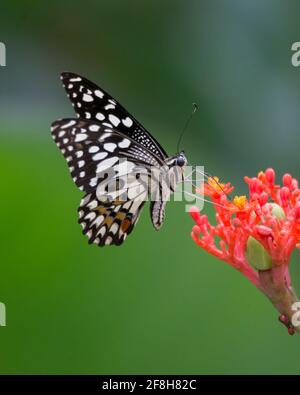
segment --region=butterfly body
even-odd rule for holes
[[[74,182],[86,194],[79,205],[79,221],[90,242],[101,246],[114,244],[119,246],[134,228],[145,202],[151,200],[150,209],[152,222],[155,228],[159,229],[163,223],[166,203],[176,186],[182,179],[187,160],[183,152],[173,156],[169,157],[157,141],[114,99],[96,85],[82,77],[72,73],[62,73],[61,79],[78,117],[59,120],[53,123],[51,129],[53,138],[65,157]]]

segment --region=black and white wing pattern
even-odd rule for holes
[[[102,246],[111,244],[120,245],[132,230],[139,217],[142,207],[147,199],[148,191],[147,179],[151,170],[151,166],[161,166],[160,161],[152,155],[142,150],[139,144],[118,132],[112,129],[108,129],[99,124],[78,119],[65,119],[52,123],[52,134],[56,143],[65,157],[72,177],[75,183],[87,195],[82,199],[79,209],[79,222],[83,229],[83,233],[87,235],[90,243],[94,243]],[[140,177],[136,178],[137,172]]]
[[[84,192],[89,193],[95,190],[99,183],[111,169],[115,173],[121,172],[127,174],[126,171],[130,172],[140,167],[147,169],[153,166],[160,167],[164,162],[158,157],[156,157],[133,140],[118,131],[100,123],[79,119],[73,119],[69,118],[56,121],[53,123],[51,128],[53,139],[63,154],[68,164],[71,175],[78,188]]]
[[[114,99],[102,89],[90,81],[76,74],[68,72],[61,73],[61,79],[64,87],[77,115],[80,119],[84,119],[88,121],[100,122],[105,127],[115,128],[120,132],[130,137],[135,141],[143,146],[150,152],[162,159],[166,158],[167,154],[157,141],[153,138],[137,120],[131,115]]]
[[[135,225],[149,193],[149,181],[151,177],[153,167],[157,169],[163,168],[170,159],[158,143],[119,103],[96,85],[82,77],[72,73],[62,73],[61,79],[78,117],[58,120],[53,123],[51,129],[53,139],[65,157],[72,177],[78,188],[86,193],[79,206],[79,221],[90,242],[100,246],[109,245],[120,245],[131,232]],[[153,225],[158,229],[163,221],[165,202],[158,202],[151,207]]]
[[[99,200],[94,192],[86,195],[81,201],[79,209],[79,222],[83,229],[83,233],[87,235],[89,239],[89,243],[93,243],[102,246],[114,244],[115,245],[121,245],[129,233],[130,234],[138,220],[145,201],[141,196],[135,199],[124,201],[114,201],[109,204],[104,204]]]

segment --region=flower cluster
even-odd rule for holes
[[[245,181],[248,185],[249,196],[235,196],[232,200],[228,196],[234,189],[229,183],[225,184],[220,183],[219,179],[210,177],[201,192],[210,198],[216,211],[216,224],[212,225],[205,214],[201,214],[197,207],[192,207],[189,212],[196,224],[192,231],[192,237],[197,245],[220,259],[225,261],[242,273],[260,290],[269,298],[280,314],[279,320],[286,325],[290,334],[300,330],[293,320],[294,310],[293,306],[298,300],[291,286],[289,271],[290,256],[295,247],[300,248],[300,191],[297,180],[289,174],[283,175],[282,185],[276,185],[275,180],[275,171],[269,167],[265,172],[261,172],[254,178],[244,177]]]

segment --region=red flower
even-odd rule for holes
[[[289,273],[289,263],[291,254],[294,248],[300,246],[300,191],[298,187],[298,181],[289,174],[283,175],[282,186],[275,184],[275,173],[273,169],[268,169],[264,172],[261,172],[254,178],[244,177],[249,189],[249,196],[235,196],[232,201],[227,196],[234,189],[228,184],[221,184],[217,178],[209,178],[203,189],[204,195],[209,197],[213,204],[216,212],[216,225],[211,224],[206,215],[200,213],[198,207],[191,207],[190,213],[196,224],[193,228],[191,235],[196,244],[218,258],[225,261],[245,275],[254,285],[268,297],[280,313],[279,319],[288,327],[289,334],[293,334],[296,330],[300,332],[300,327],[295,319],[295,304],[298,300],[291,286],[291,281]]]

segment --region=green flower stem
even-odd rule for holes
[[[273,266],[271,270],[258,271],[260,282],[261,289],[266,295],[277,310],[286,317],[291,323],[292,317],[295,313],[292,309],[292,307],[295,302],[300,302],[295,292],[292,287],[287,285],[284,274],[286,269],[285,265],[278,266]],[[298,327],[293,327],[296,333],[297,331],[300,335],[300,326],[296,326]]]

